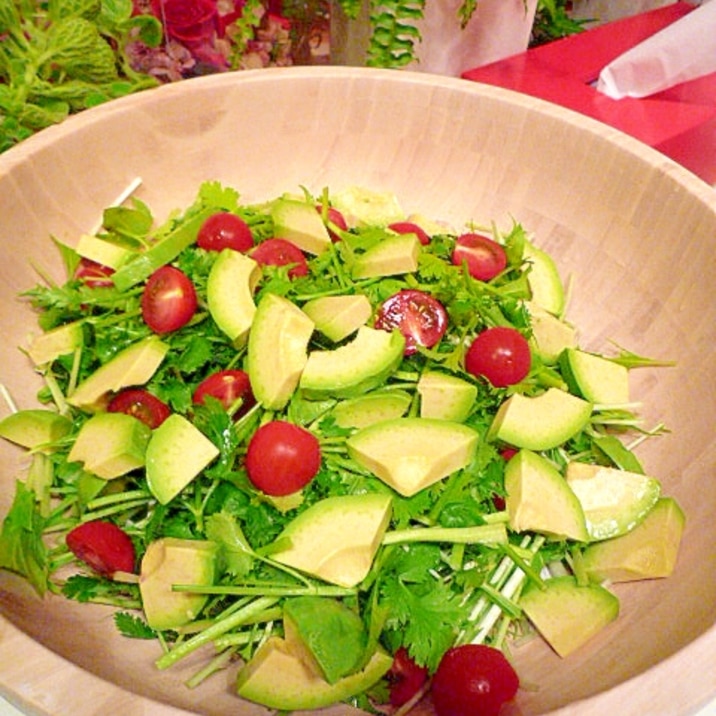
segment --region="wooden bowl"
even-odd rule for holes
[[[639,354],[676,360],[676,368],[635,371],[632,391],[643,402],[646,425],[664,422],[671,432],[645,444],[639,456],[684,508],[688,521],[676,573],[670,578],[617,587],[623,610],[618,620],[581,650],[562,660],[536,640],[514,650],[523,685],[513,712],[526,715],[557,714],[681,715],[716,695],[716,479],[716,383],[713,369],[716,359],[716,195],[712,189],[658,153],[601,124],[530,97],[456,79],[403,72],[349,68],[297,68],[236,73],[187,81],[153,90],[85,112],[43,132],[0,157],[0,281],[3,339],[0,343],[0,379],[21,407],[31,407],[39,383],[18,347],[34,327],[34,318],[16,295],[36,283],[33,264],[61,279],[60,263],[49,236],[70,244],[97,224],[103,210],[138,176],[143,182],[137,194],[160,216],[189,203],[202,180],[215,179],[236,187],[246,200],[260,200],[303,185],[314,191],[356,185],[396,192],[404,208],[459,224],[471,219],[504,223],[516,218],[558,259],[563,276],[573,277],[573,299],[567,316],[580,327],[583,347],[605,351],[612,341]],[[108,611],[55,598],[40,600],[10,573],[0,574],[0,692],[32,713],[75,716],[102,713],[147,713],[260,714],[266,711],[239,701],[231,692],[231,676],[219,676],[194,692],[182,686],[183,668],[158,673],[152,665],[158,646],[117,636]],[[0,513],[5,515],[23,462],[19,452],[2,443]],[[327,713],[347,713],[344,706]]]

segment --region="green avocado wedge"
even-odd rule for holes
[[[558,388],[551,388],[533,398],[517,393],[508,398],[499,408],[488,431],[488,440],[497,440],[516,447],[539,451],[557,447],[576,435],[586,426],[591,416],[593,407],[591,403]]]
[[[378,422],[401,417],[409,410],[413,398],[408,392],[401,390],[384,390],[380,389],[365,395],[341,401],[330,411],[338,426],[345,428],[363,428]]]
[[[147,446],[152,435],[152,430],[144,423],[133,416],[116,412],[103,412],[92,415],[82,426],[68,455],[68,462],[82,462],[85,470],[105,480],[114,479],[144,466]]]
[[[332,684],[316,674],[291,648],[281,637],[272,636],[260,646],[250,661],[239,672],[236,684],[237,692],[240,697],[269,708],[287,712],[320,709],[345,700],[368,689],[387,673],[393,661],[392,657],[381,649],[377,650],[362,670],[341,678]]]
[[[365,326],[358,328],[356,336],[350,342],[332,350],[319,350],[311,351],[299,379],[299,387],[306,397],[313,399],[319,399],[327,397],[350,398],[360,395],[383,384],[402,361],[406,338],[398,331],[389,332]]]
[[[179,414],[173,414],[154,430],[146,449],[146,478],[149,489],[161,504],[167,504],[219,455],[219,449],[188,420]]]
[[[315,503],[288,523],[275,542],[277,550],[270,553],[272,559],[337,585],[350,588],[360,583],[368,574],[390,521],[392,510],[392,498],[389,494],[368,493],[352,495],[331,496]]]
[[[154,374],[164,359],[170,346],[155,335],[151,335],[125,348],[91,374],[68,396],[67,401],[72,406],[89,411],[99,410],[103,399],[107,394],[128,386],[144,385]]]
[[[581,503],[557,468],[544,457],[534,452],[523,449],[510,459],[505,469],[506,509],[508,513],[510,527],[517,532],[528,531],[535,531],[557,539],[572,539],[584,542],[589,540],[585,516]]]
[[[530,585],[521,596],[520,604],[525,614],[542,636],[561,657],[566,657],[590,640],[610,623],[616,619],[619,613],[619,599],[603,586],[593,585],[579,586],[573,576],[562,576],[546,580],[543,587]]]
[[[367,633],[363,621],[358,612],[339,600],[326,597],[310,596],[301,596],[285,600],[283,615],[284,631],[286,641],[291,647],[312,670],[331,684],[359,670],[362,665],[367,646]],[[340,649],[336,648],[340,643]]]
[[[606,581],[614,583],[669,577],[675,567],[686,519],[683,511],[674,498],[661,497],[642,522],[627,534],[592,544],[583,552],[582,563],[583,568],[592,581]]]
[[[37,449],[44,445],[50,445],[70,433],[72,429],[72,420],[52,410],[40,408],[33,408],[15,412],[0,420],[0,437],[28,449]]]
[[[191,584],[212,585],[215,576],[216,566],[217,546],[213,542],[166,537],[150,543],[142,559],[140,571],[139,586],[145,616],[150,627],[159,630],[173,629],[192,621],[201,610],[208,599],[208,595],[174,591],[173,584]]]
[[[438,419],[404,417],[377,423],[359,431],[348,438],[347,445],[349,453],[353,459],[403,496],[409,497],[468,465],[473,458],[479,438],[477,430],[462,424]]]
[[[657,480],[649,476],[613,468],[573,461],[567,464],[565,475],[568,484],[579,500],[584,511],[587,527],[591,540],[600,540],[618,536],[630,531],[643,520],[659,499],[661,492],[661,485]]]
[[[238,348],[245,343],[255,315],[254,291],[261,276],[261,269],[258,263],[244,254],[230,249],[224,249],[219,254],[210,271],[207,281],[207,304],[211,315],[217,325]]]
[[[564,377],[573,392],[594,403],[605,404],[624,404],[630,401],[629,377],[629,370],[624,366],[604,357],[574,348],[567,348],[558,359]]]
[[[314,322],[290,300],[276,294],[268,293],[259,300],[248,339],[247,368],[255,398],[268,410],[279,410],[287,404],[297,387],[308,358],[307,350],[309,341],[314,330]]]

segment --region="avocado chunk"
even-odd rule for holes
[[[267,410],[279,410],[286,405],[296,389],[308,357],[307,348],[314,329],[313,321],[288,299],[270,293],[263,296],[259,301],[248,341],[247,368],[254,396]]]
[[[154,243],[147,249],[141,252],[136,252],[133,258],[122,265],[112,276],[112,280],[116,288],[123,292],[145,280],[160,267],[173,261],[183,250],[196,242],[199,229],[207,218],[216,210],[212,207],[207,207],[180,223],[169,233]]]
[[[273,635],[258,648],[251,660],[239,672],[237,679],[237,692],[240,697],[269,708],[287,712],[320,709],[345,700],[368,689],[386,674],[392,664],[392,657],[381,649],[377,650],[362,670],[346,676],[331,684],[313,672],[282,638]]]
[[[430,371],[422,374],[417,383],[417,390],[421,398],[420,405],[420,416],[424,418],[430,418],[462,422],[470,415],[477,397],[477,386],[456,376],[436,371]]]
[[[488,431],[488,440],[498,440],[517,447],[540,451],[559,446],[577,434],[588,424],[593,408],[592,404],[567,392],[557,388],[551,388],[532,398],[516,392],[501,404]]]
[[[335,405],[331,412],[338,426],[344,428],[363,428],[378,422],[401,417],[407,412],[412,401],[410,394],[402,390],[390,390],[386,389],[376,391],[356,398],[344,400]]]
[[[270,555],[276,561],[340,586],[353,587],[360,583],[368,573],[391,518],[392,497],[386,494],[371,493],[364,494],[328,497],[310,506],[287,525],[275,542],[279,549]]]
[[[367,633],[360,615],[341,602],[332,598],[307,596],[289,599],[285,602],[283,615],[285,640],[313,671],[331,684],[335,684],[338,680],[358,670],[362,665],[367,645]]]
[[[660,497],[661,487],[659,482],[654,478],[641,474],[613,468],[572,461],[567,466],[565,475],[567,482],[581,503],[585,514],[587,529],[592,540],[600,540],[618,536],[631,530],[642,521]]]
[[[367,189],[362,187],[353,186],[347,188],[332,195],[331,200],[334,207],[340,211],[351,226],[387,226],[392,223],[403,220],[405,215],[394,193]]]
[[[27,353],[34,364],[38,366],[46,364],[61,356],[72,353],[83,344],[83,338],[82,321],[74,321],[33,337],[27,349]]]
[[[351,269],[351,275],[354,280],[373,278],[411,273],[417,270],[421,244],[419,240],[415,234],[401,234],[387,237],[356,257]]]
[[[379,386],[392,374],[402,360],[405,346],[405,339],[399,331],[388,332],[363,325],[350,342],[332,350],[316,350],[309,353],[299,380],[299,386],[307,398],[318,399],[327,397],[344,398],[354,397]]]
[[[313,321],[317,330],[334,342],[338,342],[348,337],[367,322],[371,315],[372,309],[369,299],[363,294],[354,295],[328,296],[319,297],[309,301],[301,308]]]
[[[547,579],[543,588],[533,585],[527,586],[520,599],[520,604],[526,616],[542,636],[560,656],[565,657],[587,642],[605,627],[617,618],[619,611],[619,602],[616,596],[602,586],[592,584],[581,587],[571,575]]]
[[[473,429],[462,424],[443,420],[405,417],[373,424],[357,432],[348,438],[347,445],[349,453],[353,459],[403,496],[409,497],[468,465],[473,458],[480,435]]]
[[[51,410],[37,408],[17,411],[0,420],[0,437],[23,447],[33,450],[49,445],[66,436],[72,429],[72,420]]]
[[[210,314],[221,331],[238,347],[242,346],[245,342],[255,314],[254,291],[261,276],[261,269],[258,263],[244,254],[231,249],[224,249],[216,259],[210,271],[207,281],[207,303]]]
[[[406,221],[415,224],[421,228],[431,237],[435,235],[452,234],[457,233],[454,228],[440,221],[435,220],[418,213],[412,213],[407,217]]]
[[[607,581],[615,583],[666,577],[672,573],[676,563],[685,522],[684,512],[674,498],[664,497],[659,499],[643,521],[627,534],[590,545],[584,550],[582,562],[583,567],[589,577],[598,582]]]
[[[134,417],[125,413],[98,413],[89,418],[82,426],[68,456],[68,462],[82,462],[85,470],[105,480],[111,480],[144,466],[147,447],[153,431],[146,424]]]
[[[218,456],[220,450],[183,416],[175,413],[170,416],[158,427],[154,430],[146,450],[146,476],[149,489],[161,504],[166,504],[172,499]]]
[[[629,372],[626,367],[604,357],[574,348],[567,348],[559,359],[560,367],[567,383],[572,391],[593,403],[608,404],[621,404],[628,403],[630,399],[629,382]]]
[[[550,255],[529,242],[525,242],[523,255],[529,266],[527,278],[531,293],[531,300],[548,312],[556,316],[561,316],[565,307],[565,291],[555,261]]]
[[[141,562],[139,586],[145,616],[149,627],[158,630],[174,629],[191,622],[201,611],[209,597],[202,594],[174,591],[173,584],[212,585],[215,579],[217,546],[214,542],[165,537],[149,544]]]
[[[331,241],[330,235],[318,211],[316,211],[315,204],[288,198],[280,198],[273,202],[271,208],[271,214],[274,224],[273,237],[285,239],[305,252],[316,255],[320,254],[330,247]]]
[[[72,394],[68,396],[67,401],[72,406],[89,411],[95,411],[101,408],[101,401],[108,393],[117,391],[125,387],[145,384],[154,374],[162,362],[169,349],[169,345],[152,335],[133,344],[119,352],[110,360],[99,368],[81,383],[77,387]]]
[[[102,265],[116,270],[136,255],[136,252],[121,246],[103,238],[86,234],[82,234],[80,238],[75,250],[78,255]]]
[[[518,532],[531,531],[543,533],[557,539],[572,539],[585,542],[589,539],[584,512],[579,501],[560,472],[545,458],[531,451],[522,449],[511,458],[505,467],[505,487],[506,495],[505,504],[508,515],[510,528]]]
[[[576,347],[577,333],[574,326],[550,313],[534,302],[527,302],[526,307],[531,319],[532,335],[531,341],[535,351],[545,364],[554,366],[565,349]]]

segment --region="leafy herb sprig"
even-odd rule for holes
[[[156,46],[162,37],[162,27],[155,17],[145,16],[132,17],[132,0],[53,0],[46,4],[32,0],[0,0],[0,153],[39,130],[62,121],[71,114],[104,102],[158,84],[153,78],[133,72],[122,51],[131,33],[136,33],[147,45]]]

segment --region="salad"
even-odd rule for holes
[[[684,517],[680,507],[642,467],[634,448],[664,427],[644,428],[629,392],[628,371],[664,364],[621,349],[608,356],[580,349],[576,328],[565,319],[566,293],[556,264],[518,222],[505,230],[468,223],[460,230],[421,215],[406,215],[395,195],[355,187],[313,195],[306,189],[261,203],[243,203],[237,189],[207,180],[190,206],[159,223],[148,205],[132,195],[104,211],[101,228],[71,247],[56,241],[69,278],[60,285],[47,278],[23,295],[37,313],[40,331],[24,349],[44,381],[37,408],[11,409],[0,423],[0,436],[29,450],[29,474],[16,482],[14,500],[0,532],[0,567],[25,576],[39,594],[114,605],[116,627],[129,638],[158,640],[156,667],[163,670],[202,649],[206,664],[186,685],[195,688],[223,669],[235,668],[237,695],[280,711],[309,710],[344,701],[370,712],[405,713],[428,693],[438,715],[496,714],[520,689],[511,644],[537,634],[565,658],[616,618],[620,607],[611,583],[668,576],[675,564]]]

